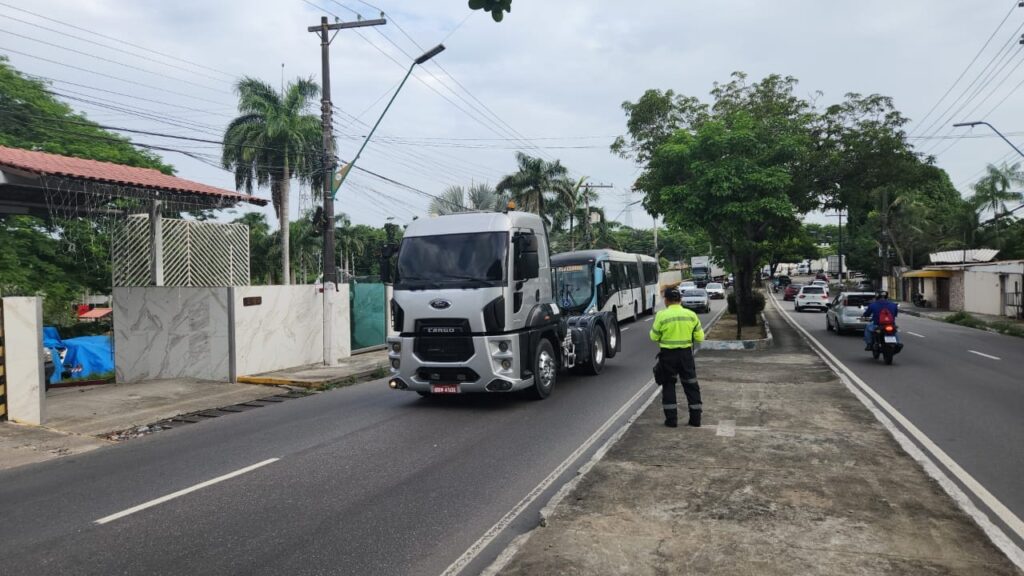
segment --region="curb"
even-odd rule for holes
[[[700,349],[705,350],[748,351],[749,350],[764,350],[771,347],[773,343],[773,336],[768,322],[763,311],[759,314],[765,327],[766,337],[761,339],[741,340],[706,340],[700,345]]]
[[[351,384],[370,379],[378,371],[387,367],[386,362],[381,362],[376,366],[340,376],[320,380],[298,379],[284,377],[266,376],[240,376],[235,379],[238,383],[259,385],[278,386],[289,386],[309,389],[320,390],[342,383]]]

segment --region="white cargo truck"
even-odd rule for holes
[[[548,239],[542,219],[533,213],[511,211],[503,213],[464,213],[414,221],[408,227],[398,251],[397,270],[391,307],[393,329],[398,335],[387,340],[391,374],[389,385],[391,389],[415,391],[420,394],[504,393],[523,390],[539,400],[548,396],[554,387],[559,370],[572,369],[596,375],[622,347],[618,324],[613,314],[605,312],[567,316],[554,303]]]

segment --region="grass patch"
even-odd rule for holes
[[[736,340],[736,335],[737,319],[735,314],[723,314],[715,324],[710,331],[706,333],[706,340]],[[741,340],[753,340],[767,338],[766,334],[761,316],[758,315],[758,326],[743,326]]]
[[[949,315],[944,318],[945,322],[976,329],[987,329],[995,331],[1001,334],[1019,337],[1024,337],[1024,324],[1019,323],[1008,320],[1000,320],[989,323],[974,317],[966,312],[960,311]]]

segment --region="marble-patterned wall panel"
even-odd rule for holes
[[[5,349],[6,390],[8,414],[10,420],[28,424],[42,425],[46,420],[45,403],[44,362],[42,342],[42,299],[37,297],[4,297],[3,301],[3,330]]]
[[[129,382],[184,377],[218,381],[230,381],[230,376],[228,287],[127,287],[114,289],[113,313],[116,378],[118,382]]]
[[[334,341],[335,359],[340,360],[351,356],[350,327],[351,317],[350,313],[349,284],[340,284],[338,291],[333,293],[331,300],[334,322]]]
[[[318,287],[313,285],[292,286],[259,286],[235,287],[233,300],[236,367],[236,375],[241,376],[323,362],[323,301]]]

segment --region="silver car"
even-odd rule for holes
[[[707,291],[703,289],[689,289],[682,292],[682,305],[687,308],[695,311],[705,313],[710,312],[710,302]]]
[[[874,292],[840,292],[829,304],[826,313],[826,329],[837,334],[854,331],[863,332],[868,322],[861,318],[867,305],[874,299]]]

